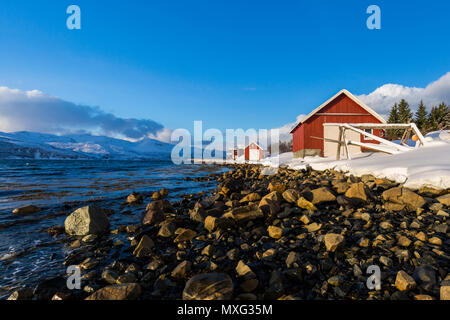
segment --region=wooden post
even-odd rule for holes
[[[348,144],[345,133],[346,131],[345,127],[343,130],[344,142],[345,149],[347,158],[349,160],[351,160],[351,158],[348,147]]]
[[[343,131],[341,127],[339,127],[339,138],[338,140],[339,142],[337,146],[337,152],[336,159],[339,160],[340,160],[341,147],[342,143],[342,139]]]

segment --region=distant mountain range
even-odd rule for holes
[[[147,138],[136,142],[132,142],[103,136],[96,136],[88,134],[82,134],[56,135],[22,131],[23,132],[6,133],[0,132],[0,159],[53,159],[78,160],[100,159],[113,160],[169,158],[172,149],[174,145]]]

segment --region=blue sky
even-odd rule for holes
[[[0,86],[25,90],[38,90],[74,103],[96,106],[121,118],[151,119],[169,128],[192,127],[193,120],[203,120],[206,127],[224,128],[275,128],[294,121],[298,114],[308,113],[343,87],[358,95],[368,94],[388,82],[411,87],[424,87],[450,70],[450,40],[449,1],[355,1],[124,1],[98,0],[44,1],[2,0],[0,4]],[[82,29],[70,31],[66,27],[66,8],[73,3],[81,7]],[[376,3],[381,9],[381,30],[369,30],[366,26],[366,7]]]

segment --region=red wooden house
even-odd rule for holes
[[[259,145],[254,142],[251,142],[245,149],[245,160],[257,161],[262,159],[263,157],[263,150]]]
[[[343,89],[327,101],[314,110],[294,126],[290,133],[293,135],[293,147],[294,157],[317,156],[336,156],[336,143],[325,141],[319,138],[326,138],[338,140],[339,126],[324,126],[323,123],[386,123],[386,121],[372,109],[359,100],[347,90]],[[364,136],[352,131],[346,131],[346,136],[348,139],[371,143],[378,143],[375,141],[364,139]],[[383,137],[384,133],[380,128],[367,131],[378,136]],[[354,153],[361,152],[361,147],[357,146],[349,146],[350,153]]]

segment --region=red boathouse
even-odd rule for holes
[[[348,91],[343,89],[327,101],[314,110],[294,126],[290,133],[293,135],[293,147],[294,157],[317,156],[317,155],[327,157],[336,155],[336,143],[323,140],[322,138],[326,138],[338,140],[339,127],[331,125],[327,126],[322,125],[326,123],[387,123],[384,119],[373,110],[358,99]],[[371,143],[377,143],[376,141],[364,139],[364,136],[352,131],[347,131],[346,135],[348,139]],[[384,131],[380,129],[370,129],[370,133],[378,136],[383,137]],[[350,153],[354,153],[361,152],[361,147],[357,146],[349,146]]]
[[[245,160],[257,161],[262,159],[263,157],[263,150],[259,145],[254,142],[251,142],[245,149]]]

